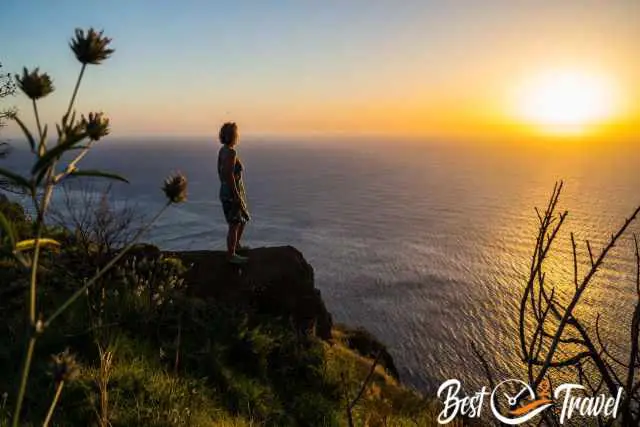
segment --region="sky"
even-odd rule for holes
[[[76,27],[103,29],[117,51],[103,65],[89,67],[78,96],[78,112],[103,111],[111,118],[113,136],[214,136],[222,121],[237,121],[242,132],[250,134],[361,134],[420,135],[474,138],[525,135],[537,126],[518,116],[526,83],[547,70],[568,69],[604,76],[616,98],[615,112],[602,125],[608,136],[640,138],[640,0],[309,0],[271,1],[129,0],[95,1],[3,0],[0,15],[0,59],[4,70],[16,73],[24,67],[38,67],[52,76],[56,91],[38,103],[44,121],[53,125],[63,114],[80,67],[67,45]],[[31,104],[22,96],[0,101],[2,106],[16,105],[29,124],[32,116]],[[10,127],[6,132],[11,136],[19,131]]]

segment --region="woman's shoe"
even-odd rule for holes
[[[235,254],[228,258],[228,261],[233,264],[245,264],[248,262],[248,258],[237,254]]]

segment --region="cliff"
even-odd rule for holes
[[[190,295],[239,307],[249,313],[264,314],[289,320],[299,333],[307,334],[311,333],[327,341],[331,340],[334,327],[332,317],[325,305],[319,290],[315,288],[313,267],[306,261],[301,252],[292,246],[264,247],[250,250],[248,254],[250,262],[243,266],[227,264],[224,251],[187,251],[170,254],[178,257],[190,268],[186,278]],[[361,328],[354,329],[341,325],[337,329],[346,346],[364,357],[373,358],[381,351],[379,362],[391,376],[398,379],[398,371],[388,350],[372,335]]]
[[[289,320],[300,333],[312,333],[325,340],[331,338],[332,318],[326,308],[319,291],[314,286],[314,274],[313,269],[298,250],[290,246],[283,247],[259,248],[249,251],[250,262],[242,266],[233,265],[226,262],[225,253],[221,251],[196,251],[175,253],[190,269],[186,277],[189,293],[193,296],[210,299],[240,307],[251,313],[265,314]]]

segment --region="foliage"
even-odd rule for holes
[[[109,259],[117,250],[126,246],[143,226],[143,216],[139,214],[135,207],[126,201],[118,201],[114,203],[111,184],[104,187],[100,186],[93,180],[85,180],[62,183],[60,187],[60,202],[52,205],[49,212],[48,219],[56,226],[70,231],[69,239],[71,244],[78,248],[76,262],[96,268],[103,264],[105,259]]]
[[[9,73],[4,73],[0,72],[0,99],[15,95],[16,87]],[[6,120],[10,115],[15,113],[15,109],[11,108],[2,108],[0,111],[0,129],[6,126]],[[10,155],[11,147],[7,141],[0,141],[0,160]],[[7,190],[8,188],[0,179],[0,190]],[[0,62],[0,69],[2,68],[2,64]]]
[[[9,73],[4,73],[0,72],[0,99],[11,96],[15,95],[16,88],[14,83]],[[0,127],[5,126],[5,121],[11,114],[15,110],[9,109],[4,110],[0,110]],[[2,65],[0,62],[0,69],[2,69]]]
[[[122,250],[89,279],[83,278],[83,284],[45,315],[43,307],[38,304],[39,297],[46,296],[46,290],[38,286],[45,254],[41,257],[42,248],[60,249],[61,245],[53,236],[46,236],[50,229],[46,227],[45,221],[54,188],[64,180],[84,176],[98,177],[127,182],[124,178],[108,172],[78,169],[78,165],[94,144],[109,134],[109,120],[101,112],[82,115],[79,121],[73,108],[87,65],[98,65],[107,59],[115,50],[108,48],[111,40],[91,28],[86,34],[81,30],[77,30],[70,46],[81,67],[68,107],[56,127],[58,137],[51,146],[48,139],[48,126],[40,121],[38,106],[39,100],[54,92],[52,77],[36,68],[30,71],[24,67],[22,74],[15,76],[19,89],[31,100],[37,128],[35,133],[29,130],[16,112],[9,113],[9,118],[15,121],[24,134],[34,158],[29,176],[24,176],[8,169],[0,169],[0,175],[13,187],[20,189],[29,197],[36,215],[33,225],[33,233],[25,240],[19,235],[16,225],[6,216],[0,213],[0,224],[2,231],[2,252],[6,258],[25,269],[29,274],[27,320],[27,343],[15,397],[15,407],[12,414],[12,426],[17,427],[23,414],[23,404],[38,339],[45,337],[53,323],[95,284],[100,282],[102,276],[122,258],[140,236],[171,203],[184,201],[186,192],[186,178],[180,179],[185,184],[173,193],[165,206],[147,226],[140,230],[131,243]],[[43,425],[47,425],[53,414],[64,384],[72,378],[56,381],[56,393],[49,408]],[[64,168],[58,170],[59,163],[65,154],[70,155],[72,159]]]

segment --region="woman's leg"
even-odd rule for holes
[[[238,223],[230,223],[228,232],[227,241],[227,246],[228,256],[231,257],[235,254],[237,245],[239,238],[238,232],[240,224]]]
[[[238,224],[237,237],[236,243],[238,247],[240,245],[241,240],[246,223],[242,222]]]

